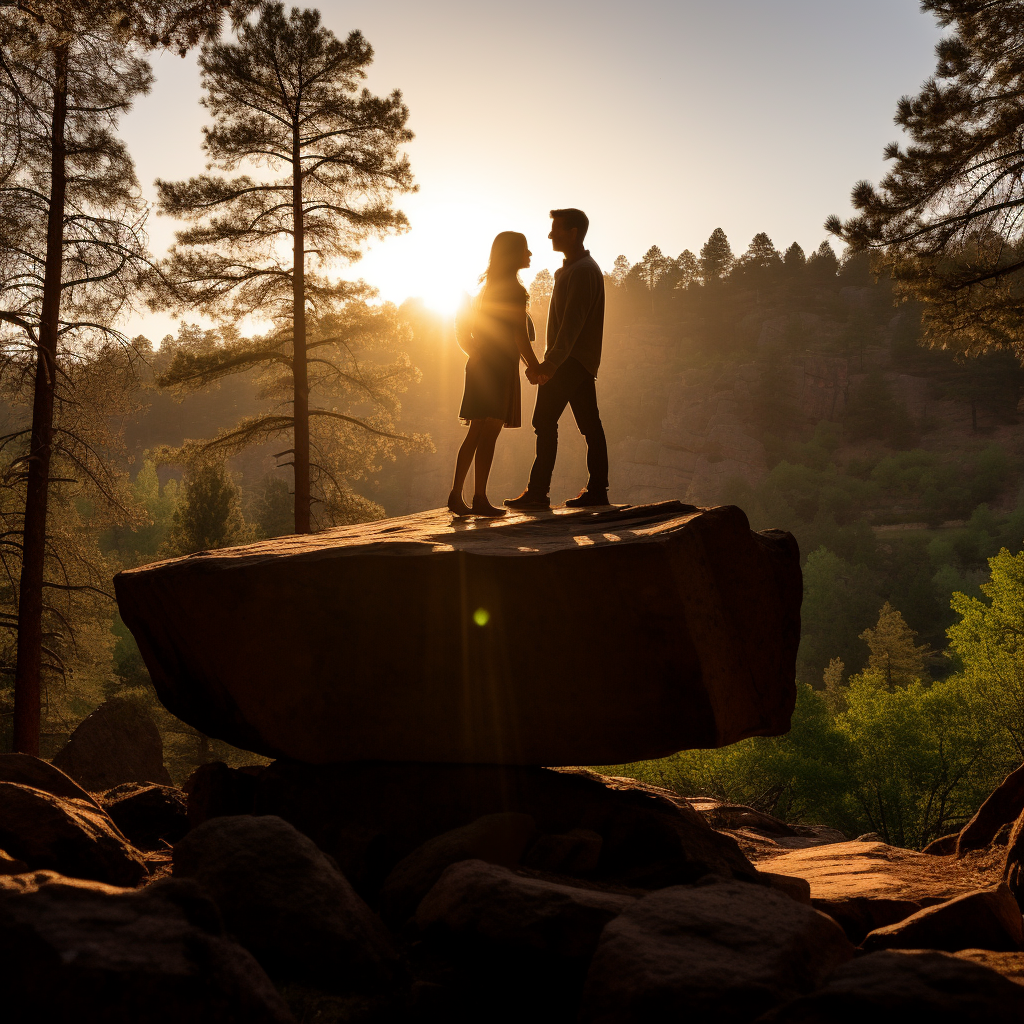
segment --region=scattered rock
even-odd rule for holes
[[[483,816],[470,824],[435,837],[413,851],[395,866],[381,888],[381,906],[385,920],[397,925],[408,919],[415,911],[420,902],[449,866],[457,862],[471,859],[508,867],[519,865],[527,848],[537,835],[536,821],[527,813],[505,812]]]
[[[923,909],[977,889],[977,882],[966,874],[951,874],[947,868],[948,861],[880,843],[855,841],[794,851],[758,861],[761,870],[804,878],[809,882],[813,906],[835,918],[843,927],[852,942],[859,944],[870,931],[896,923]]]
[[[253,814],[258,771],[231,768],[223,762],[215,761],[199,766],[188,778],[182,788],[187,798],[187,818],[189,827],[194,828],[212,818],[234,815]]]
[[[232,816],[208,821],[192,831],[174,847],[173,876],[197,880],[219,906],[229,930],[274,976],[310,980],[325,989],[374,987],[394,976],[397,959],[383,925],[352,889],[333,863],[306,837],[277,816]]]
[[[768,872],[762,872],[761,877],[771,888],[784,893],[793,899],[807,906],[812,906],[810,883],[804,878]]]
[[[868,934],[861,945],[866,951],[888,949],[933,949],[951,952],[974,947],[997,951],[1017,951],[1024,945],[1024,931],[1020,909],[1005,882],[993,888],[963,895],[938,905],[923,909],[900,922],[875,930]]]
[[[904,1024],[912,1020],[924,1020],[931,1024],[990,1024],[1020,1020],[1024,1015],[1024,989],[984,966],[938,951],[881,951],[859,958],[839,968],[820,989],[759,1018],[757,1024],[893,1024]]]
[[[1022,812],[1015,822],[1008,838],[1006,854],[1004,860],[1003,877],[1020,907],[1024,910],[1024,812]]]
[[[997,972],[1007,979],[1020,985],[1024,985],[1024,952],[999,952],[983,949],[964,949],[954,953],[958,958],[977,963]]]
[[[883,842],[882,836],[876,832],[869,832],[857,837],[854,841],[859,842],[870,842],[872,843]]]
[[[107,815],[90,801],[58,796],[16,783],[0,782],[0,846],[33,869],[52,869],[72,876],[125,886],[134,885],[147,873],[143,861]]]
[[[188,830],[187,797],[175,787],[132,783],[126,783],[103,794],[103,806],[119,830],[136,846],[149,849],[159,847],[162,841],[169,843],[177,842]]]
[[[960,833],[953,833],[934,840],[923,848],[921,852],[927,855],[943,856],[947,856],[955,854]]]
[[[834,969],[851,958],[854,950],[837,924],[829,917],[769,889],[738,882],[710,880],[712,884],[672,887],[646,896],[610,922],[604,930],[588,973],[579,1020],[585,1024],[621,1024],[669,1020],[745,1022],[781,1003],[815,990]]]
[[[958,859],[971,850],[984,848],[990,844],[1002,826],[1017,819],[1024,811],[1024,763],[1005,779],[989,796],[959,834],[955,852]]]
[[[11,782],[41,790],[56,796],[82,800],[95,806],[99,811],[102,807],[95,797],[62,771],[46,761],[28,754],[18,753],[0,754],[0,782]]]
[[[289,821],[337,860],[347,878],[371,900],[392,868],[417,847],[441,833],[464,826],[485,815],[509,811],[532,815],[540,833],[552,835],[585,828],[603,838],[596,878],[633,887],[654,888],[689,882],[709,873],[754,879],[758,874],[733,839],[714,831],[684,800],[675,794],[626,779],[610,778],[586,771],[491,765],[408,764],[396,762],[317,766],[280,760],[262,771],[256,781],[255,814],[276,814]]]
[[[795,700],[795,671],[802,587],[797,542],[783,531],[752,532],[745,514],[733,505],[704,510],[676,502],[597,511],[561,509],[546,517],[511,515],[482,530],[463,530],[446,509],[190,555],[120,572],[114,582],[122,618],[133,634],[166,708],[202,732],[267,756],[296,758],[319,764],[359,761],[557,765],[621,764],[788,731]],[[560,609],[560,629],[536,633],[536,593]],[[602,593],[600,602],[579,602],[579,593]],[[472,620],[480,608],[488,613],[485,626]]]
[[[160,882],[137,892],[56,877],[20,892],[0,891],[0,976],[7,1019],[42,1021],[114,1021],[176,1024],[295,1024],[286,1005],[252,955],[224,936],[217,909],[194,883],[177,881]]]
[[[606,923],[637,901],[635,897],[580,888],[521,876],[507,869],[477,860],[464,860],[449,867],[419,905],[415,920],[431,958],[441,961],[455,974],[435,997],[434,1018],[463,1019],[468,1015],[458,1007],[478,1009],[469,1019],[480,1019],[479,1006],[493,1002],[493,994],[500,991],[502,1007],[491,1007],[488,1021],[552,1020],[573,1021],[590,958]]]
[[[691,800],[691,804],[714,829],[726,829],[750,828],[775,836],[795,837],[799,834],[790,825],[775,817],[745,805],[730,804],[707,798]]]
[[[0,850],[0,875],[17,875],[28,871],[28,865],[23,861],[13,857],[4,850]]]
[[[53,764],[92,792],[104,791],[126,782],[149,782],[170,786],[171,779],[163,763],[163,749],[160,734],[150,715],[137,702],[122,698],[110,698],[84,719],[70,736],[67,743],[53,759]]]
[[[566,833],[542,835],[532,844],[523,861],[525,866],[539,870],[570,875],[584,875],[597,871],[604,839],[591,829],[573,829]]]
[[[463,860],[448,867],[420,903],[414,920],[422,933],[444,933],[450,937],[458,936],[490,951],[486,955],[501,959],[511,950],[528,951],[558,960],[590,959],[605,924],[638,901],[635,897],[568,886],[521,876],[504,867],[478,860]]]

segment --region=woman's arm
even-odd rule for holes
[[[538,369],[540,364],[530,342],[527,321],[527,315],[524,310],[522,315],[517,317],[513,325],[514,337],[519,353],[527,368],[528,372],[534,372]]]

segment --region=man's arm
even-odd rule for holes
[[[597,299],[599,289],[603,283],[594,273],[580,271],[569,276],[566,299],[563,318],[553,345],[546,354],[540,368],[540,373],[550,376],[569,356]]]

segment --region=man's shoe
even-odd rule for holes
[[[504,500],[503,504],[510,509],[517,510],[525,510],[550,509],[550,501],[547,495],[538,495],[531,493],[528,488],[518,497]]]
[[[577,508],[601,506],[605,506],[609,505],[607,490],[595,491],[583,489],[577,497],[568,499],[564,503],[566,507],[573,508]]]

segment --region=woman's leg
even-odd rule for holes
[[[464,515],[469,510],[464,501],[463,492],[467,476],[485,426],[488,421],[480,419],[470,420],[466,437],[458,452],[452,489],[447,507]]]
[[[488,418],[483,423],[482,434],[476,449],[475,458],[475,473],[474,502],[481,501],[486,502],[486,488],[497,438],[503,426],[503,421],[495,418]]]

